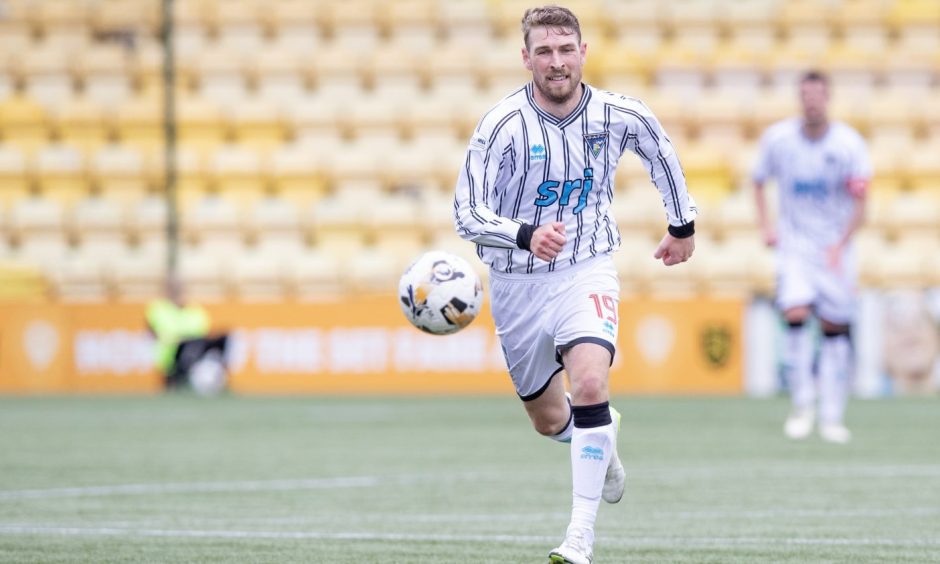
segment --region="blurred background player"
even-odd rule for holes
[[[551,562],[588,563],[593,559],[594,526],[600,500],[619,502],[624,490],[624,470],[615,449],[620,415],[608,405],[608,372],[613,358],[618,328],[619,280],[610,256],[620,245],[620,235],[609,209],[613,193],[613,175],[621,155],[628,149],[641,157],[664,200],[669,227],[654,256],[670,266],[688,260],[694,249],[694,204],[686,190],[684,177],[672,145],[650,110],[641,101],[590,87],[581,82],[587,47],[582,41],[578,19],[566,8],[549,6],[527,10],[521,23],[525,42],[521,55],[533,79],[486,112],[472,136],[456,188],[455,221],[459,235],[477,244],[478,255],[490,268],[491,308],[512,381],[537,432],[571,445],[573,508],[564,542],[549,554]],[[572,399],[566,398],[562,369],[569,375]]]
[[[179,279],[171,275],[167,281],[167,297],[154,300],[147,305],[146,316],[147,326],[156,339],[155,358],[156,364],[164,378],[166,389],[176,389],[189,385],[199,393],[210,394],[217,393],[225,386],[226,374],[224,363],[224,355],[227,339],[226,335],[210,335],[211,322],[208,312],[201,306],[187,302]]]
[[[777,304],[789,326],[785,349],[792,409],[784,428],[785,434],[792,439],[803,439],[812,432],[817,416],[817,396],[820,437],[830,442],[843,443],[850,441],[851,434],[844,424],[844,414],[850,387],[852,349],[850,339],[850,326],[854,317],[857,273],[852,237],[863,222],[866,191],[872,172],[865,142],[859,134],[847,124],[830,120],[827,111],[830,94],[828,77],[811,70],[799,80],[799,95],[803,115],[773,124],[763,135],[753,176],[759,220],[766,244],[776,247],[778,273]],[[764,190],[765,182],[772,177],[776,179],[779,195],[779,219],[775,227],[769,217]],[[806,326],[811,314],[819,319],[823,337],[819,350],[816,380],[813,375],[815,340]]]

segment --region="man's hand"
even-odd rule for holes
[[[565,228],[565,224],[561,222],[553,222],[539,226],[533,233],[530,245],[531,252],[537,257],[545,261],[549,261],[556,257],[561,251],[566,241]]]
[[[685,262],[692,256],[695,247],[694,242],[694,236],[678,239],[667,233],[660,243],[654,254],[654,258],[661,259],[666,266],[670,266]]]

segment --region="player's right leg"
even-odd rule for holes
[[[815,408],[816,390],[813,375],[813,357],[814,353],[812,335],[806,325],[811,313],[809,306],[797,306],[786,309],[784,315],[788,326],[787,330],[785,354],[788,368],[787,375],[791,396],[791,411],[784,425],[785,435],[792,439],[803,439],[811,434],[815,421]]]

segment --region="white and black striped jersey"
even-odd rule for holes
[[[620,234],[609,209],[614,192],[614,177],[619,159],[627,149],[641,158],[664,201],[668,224],[679,227],[689,224],[696,216],[695,204],[687,191],[684,175],[672,145],[654,115],[641,101],[584,85],[581,101],[571,114],[561,120],[537,106],[531,82],[505,98],[483,116],[471,138],[456,188],[454,225],[462,238],[477,243],[477,254],[490,268],[503,273],[530,273],[555,271],[597,255],[614,252],[620,245]],[[565,222],[567,241],[561,253],[548,263],[516,245],[521,223],[538,225],[553,221]]]

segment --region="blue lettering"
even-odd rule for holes
[[[574,191],[580,190],[577,204],[572,213],[580,213],[587,205],[587,200],[593,185],[593,171],[590,167],[584,169],[584,179],[565,180],[562,188],[560,197],[556,190],[561,183],[557,181],[546,181],[539,185],[537,190],[540,196],[534,202],[535,206],[545,207],[557,203],[561,206],[567,206]]]
[[[535,201],[535,205],[541,207],[553,205],[557,200],[559,195],[553,190],[559,186],[559,182],[555,181],[547,181],[540,184],[537,190],[540,195]]]
[[[564,206],[568,205],[570,196],[572,191],[581,188],[581,180],[580,179],[576,180],[566,180],[563,186],[562,195],[559,201],[559,205]]]
[[[593,172],[591,168],[588,168],[584,170],[585,178],[578,202],[578,205],[574,208],[573,213],[578,214],[587,206],[587,199],[593,184]]]

